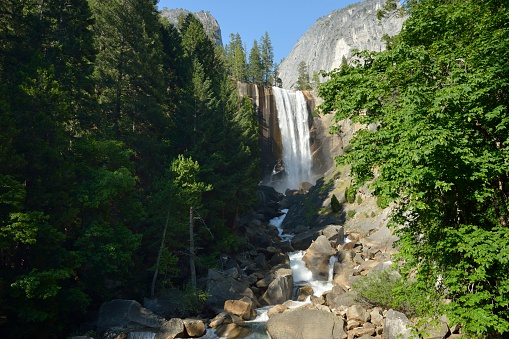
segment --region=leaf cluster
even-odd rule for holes
[[[357,52],[351,64],[328,73],[332,80],[319,87],[319,95],[325,100],[321,108],[324,112],[334,113],[336,121],[347,119],[365,124],[366,128],[360,131],[352,141],[352,151],[338,159],[339,163],[351,164],[356,183],[361,184],[369,181],[380,202],[385,206],[393,200],[396,204],[391,220],[399,237],[400,257],[406,276],[415,276],[422,290],[437,289],[443,298],[451,301],[446,308],[451,319],[460,321],[468,331],[483,334],[508,332],[509,318],[507,312],[507,262],[498,254],[507,252],[507,242],[509,178],[508,170],[509,120],[508,79],[509,9],[500,1],[443,1],[427,0],[407,4],[409,16],[402,31],[394,40],[391,48],[383,52]]]

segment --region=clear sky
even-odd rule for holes
[[[256,0],[249,1],[245,0],[160,0],[158,6],[161,10],[165,7],[169,9],[178,8],[186,9],[192,12],[197,12],[202,10],[209,11],[217,20],[221,28],[223,44],[228,44],[230,33],[239,33],[247,48],[246,52],[248,56],[255,38],[259,43],[264,33],[268,32],[274,51],[274,62],[278,63],[287,56],[300,37],[314,24],[316,20],[328,14],[337,9],[342,9],[353,3],[362,2],[362,0]]]

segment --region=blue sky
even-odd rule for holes
[[[158,6],[162,10],[165,6],[169,9],[176,8],[182,8],[194,12],[202,10],[209,11],[217,20],[221,28],[223,43],[228,44],[230,33],[239,33],[246,46],[248,55],[255,39],[259,42],[264,33],[268,32],[274,51],[274,61],[278,63],[287,56],[300,37],[305,33],[317,19],[328,14],[334,10],[344,8],[350,4],[363,1],[361,0],[317,0],[311,1],[293,0],[254,0],[250,1],[242,0],[160,0]]]

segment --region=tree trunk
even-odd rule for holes
[[[151,285],[151,292],[150,297],[152,298],[154,297],[156,280],[157,278],[159,267],[163,249],[164,249],[165,236],[166,234],[169,221],[169,214],[170,212],[168,210],[162,237],[161,243],[156,262],[155,270]]]
[[[197,282],[196,281],[195,257],[194,233],[194,224],[193,211],[193,207],[190,207],[189,229],[190,242],[190,246],[189,250],[190,254],[190,261],[191,279],[191,283],[193,288],[196,289]]]

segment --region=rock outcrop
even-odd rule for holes
[[[221,31],[219,24],[209,11],[202,11],[194,13],[184,9],[170,9],[164,8],[161,12],[161,16],[168,19],[169,22],[177,27],[178,21],[178,17],[181,15],[186,15],[190,13],[200,20],[207,34],[214,44],[218,46],[223,46],[222,40]]]
[[[353,49],[378,51],[385,50],[385,45],[381,39],[384,34],[391,36],[396,35],[401,29],[404,18],[392,16],[379,22],[376,16],[377,11],[383,6],[384,0],[366,0],[349,6],[343,9],[335,11],[319,19],[303,34],[287,57],[282,61],[279,67],[279,75],[285,88],[292,88],[298,79],[298,66],[302,61],[306,63],[310,75],[321,70],[329,71],[340,66],[343,58],[349,59]]]

